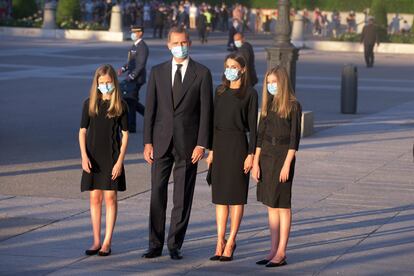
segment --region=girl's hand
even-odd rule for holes
[[[85,172],[90,173],[91,173],[91,170],[92,166],[90,161],[88,157],[84,157],[86,158],[82,158],[81,164],[82,162],[82,168]]]
[[[254,157],[253,154],[249,154],[246,158],[244,162],[244,173],[247,174],[251,169],[253,165],[253,161]]]
[[[290,167],[290,165],[288,165],[284,164],[281,170],[279,180],[282,184],[283,183],[287,181],[289,177]]]
[[[213,161],[213,151],[209,151],[209,153],[206,159],[206,162],[209,169]]]
[[[122,162],[117,162],[114,166],[112,170],[112,178],[110,179],[114,180],[121,175],[122,171]]]
[[[259,182],[260,178],[260,165],[258,163],[254,162],[251,173],[252,178],[257,182]]]

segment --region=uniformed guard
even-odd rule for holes
[[[126,72],[128,73],[127,77],[121,84],[122,95],[128,105],[129,110],[128,115],[129,127],[129,131],[135,133],[136,131],[136,111],[143,116],[145,108],[144,105],[139,102],[139,91],[141,87],[146,81],[146,65],[149,53],[148,47],[142,38],[145,29],[141,26],[135,26],[131,26],[131,37],[133,44],[128,53],[128,59],[126,64],[118,70],[118,76]]]

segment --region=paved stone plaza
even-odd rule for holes
[[[81,194],[79,186],[81,170],[78,142],[78,134],[82,101],[87,97],[94,70],[103,63],[109,63],[117,67],[124,63],[130,42],[113,43],[43,40],[1,37],[0,47],[0,275],[114,275],[123,274],[146,275],[254,275],[412,275],[414,268],[414,172],[413,168],[414,104],[413,55],[377,54],[375,67],[371,70],[364,67],[362,54],[301,51],[297,68],[297,95],[305,110],[313,110],[315,117],[315,134],[302,140],[298,156],[293,194],[293,224],[287,253],[289,266],[273,269],[254,265],[269,249],[266,208],[256,201],[255,183],[251,182],[249,200],[241,227],[234,261],[226,264],[208,261],[215,248],[215,211],[205,179],[206,169],[204,162],[200,165],[191,219],[183,249],[184,260],[172,262],[165,247],[163,257],[153,260],[140,259],[148,244],[149,168],[142,156],[142,126],[131,136],[125,164],[127,179],[127,192],[120,193],[119,212],[110,258],[88,257],[82,254],[91,242],[88,193]],[[340,114],[340,77],[342,66],[347,63],[358,65],[359,83],[358,113],[354,115]],[[215,37],[204,47],[195,40],[191,53],[192,58],[210,67],[216,85],[220,82],[225,54],[225,37]],[[164,41],[147,39],[150,50],[148,69],[170,57]],[[271,42],[270,38],[260,37],[254,41],[260,83],[266,68],[265,49]],[[140,94],[145,98],[145,86]],[[142,117],[137,120],[142,125]]]

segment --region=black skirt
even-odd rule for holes
[[[287,155],[289,149],[289,145],[272,145],[265,141],[260,154],[260,176],[261,178],[257,186],[257,200],[261,202],[265,205],[272,208],[291,208],[291,200],[292,182],[294,175],[295,159],[292,160],[289,173],[289,177],[287,181],[283,183],[279,182],[280,173]]]
[[[244,174],[243,167],[248,151],[248,144],[246,134],[245,132],[237,131],[220,130],[216,129],[214,133],[213,150],[213,163],[211,175],[212,183],[212,201],[214,204],[227,205],[242,205],[247,203],[248,190],[249,184],[249,174]]]

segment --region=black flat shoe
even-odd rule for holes
[[[283,259],[279,262],[278,263],[268,262],[266,265],[266,267],[277,267],[287,265],[286,259],[285,258]]]
[[[171,250],[170,251],[170,255],[171,259],[175,260],[179,260],[183,258],[183,257],[179,249],[173,249]]]
[[[259,265],[264,265],[268,264],[270,260],[264,259],[263,260],[257,261],[256,264]]]
[[[99,250],[100,252],[101,247],[100,247],[97,249],[93,250],[89,249],[85,251],[85,254],[89,256],[90,256],[98,254]]]
[[[111,249],[108,249],[110,250],[106,252],[102,251],[99,251],[98,254],[100,256],[104,256],[102,257],[109,256],[111,253]]]
[[[162,255],[162,248],[151,248],[141,256],[143,257],[141,258],[154,258],[158,257]]]
[[[219,261],[221,256],[217,255],[215,255],[211,257],[208,259],[211,261]]]
[[[231,261],[233,260],[233,256],[236,249],[236,244],[235,244],[231,255],[230,257],[226,256],[221,256],[219,260],[221,261],[219,262],[226,262]]]

